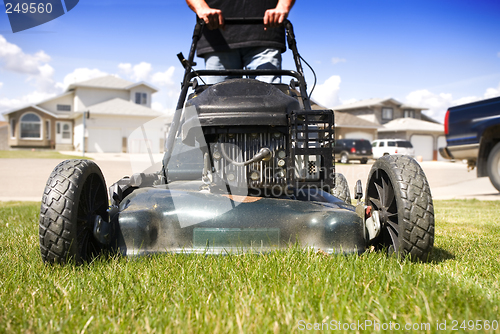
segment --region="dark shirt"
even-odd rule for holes
[[[247,47],[266,47],[279,49],[282,52],[286,51],[285,38],[285,33],[283,28],[271,28],[264,30],[263,25],[226,25],[224,30],[220,29],[212,30],[205,28],[197,46],[197,55],[201,57],[206,53],[213,52],[227,51],[233,49]],[[263,17],[266,10],[275,8],[279,0],[206,0],[206,3],[212,8],[221,9],[224,18],[247,17]]]

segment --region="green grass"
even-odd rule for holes
[[[7,150],[1,151],[0,149],[0,159],[58,159],[62,160],[69,159],[87,159],[92,160],[91,158],[87,157],[68,155],[62,154],[56,151],[48,150],[33,150],[35,151],[27,150]]]
[[[42,264],[38,247],[38,203],[5,203],[0,205],[0,332],[67,333],[133,332],[144,333],[267,333],[314,332],[300,329],[321,322],[331,325],[333,320],[348,324],[369,321],[397,325],[430,323],[430,331],[393,331],[403,333],[437,332],[435,323],[447,321],[447,329],[438,333],[476,332],[459,328],[464,320],[500,320],[500,202],[462,201],[435,201],[436,233],[435,248],[429,263],[414,263],[377,253],[367,253],[361,256],[327,256],[294,248],[265,255],[215,256],[163,255],[132,259],[116,257],[109,259],[102,258],[87,265],[50,266]],[[371,333],[374,327],[364,327],[358,332]],[[458,321],[455,328],[460,331],[452,331],[453,320]],[[342,332],[356,333],[357,329]]]

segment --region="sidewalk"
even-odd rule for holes
[[[428,179],[434,200],[445,199],[470,199],[475,198],[481,200],[500,200],[500,194],[491,184],[488,178],[476,178],[476,171],[468,172],[466,165],[461,163],[441,162],[423,162],[421,165]],[[0,159],[0,181],[3,191],[0,195],[0,201],[40,201],[48,178],[53,169],[60,161],[55,159]],[[121,153],[112,154],[96,153],[90,153],[85,156],[92,157],[101,169],[108,187],[113,183],[125,176],[129,176],[134,172],[142,171],[151,164],[150,157],[146,155],[135,156],[132,164],[130,160],[130,155]],[[337,172],[345,175],[352,193],[356,180],[361,179],[365,191],[367,178],[371,167],[370,163],[365,165],[359,164],[337,165]],[[160,162],[163,155],[153,155],[154,162]],[[81,153],[71,152],[60,152],[64,154],[81,155]]]

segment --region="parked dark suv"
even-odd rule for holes
[[[336,159],[341,163],[347,163],[351,160],[359,160],[361,164],[366,164],[368,160],[373,158],[372,147],[371,142],[367,140],[363,139],[340,139],[336,141],[334,151]]]

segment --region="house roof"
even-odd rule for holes
[[[2,113],[2,114],[6,115],[31,107],[50,115],[54,117],[59,117],[55,115],[55,114],[40,107],[38,105],[51,101],[70,94],[73,94],[73,92],[66,92],[44,100],[35,104],[31,104],[22,106],[22,107],[7,111]]]
[[[72,84],[68,87],[68,90],[74,89],[78,87],[88,87],[110,89],[119,89],[128,90],[132,88],[140,85],[144,85],[157,92],[158,90],[154,87],[142,81],[138,83],[134,83],[130,81],[111,75],[100,77]]]
[[[372,122],[368,121],[356,116],[343,112],[335,112],[334,119],[335,117],[335,126],[346,127],[356,128],[377,129],[381,128],[382,126]]]
[[[8,115],[12,113],[20,111],[28,108],[32,108],[56,118],[71,118],[67,115],[56,115],[53,113],[45,109],[33,104],[25,106],[14,110],[8,111],[3,113],[3,115]]]
[[[347,110],[363,108],[367,108],[377,106],[383,106],[386,102],[390,102],[402,108],[415,109],[422,110],[426,110],[429,108],[414,106],[402,103],[392,98],[373,98],[371,99],[363,100],[352,103],[334,107],[334,110]]]
[[[381,128],[381,125],[368,121],[356,116],[347,113],[341,112],[335,112],[334,115],[335,126],[354,128],[376,129]],[[330,109],[324,107],[320,105],[315,101],[311,100],[311,106],[313,110],[319,110]]]
[[[383,128],[378,129],[379,132],[412,131],[440,133],[444,133],[444,125],[412,118],[399,118],[384,124]]]
[[[434,119],[429,116],[428,116],[423,113],[421,115],[421,119],[425,121],[432,122],[432,123],[441,124],[440,122]]]
[[[165,115],[162,113],[132,102],[124,100],[120,98],[115,98],[110,100],[90,106],[88,109],[91,115],[110,115],[133,116],[142,116],[157,117]]]

